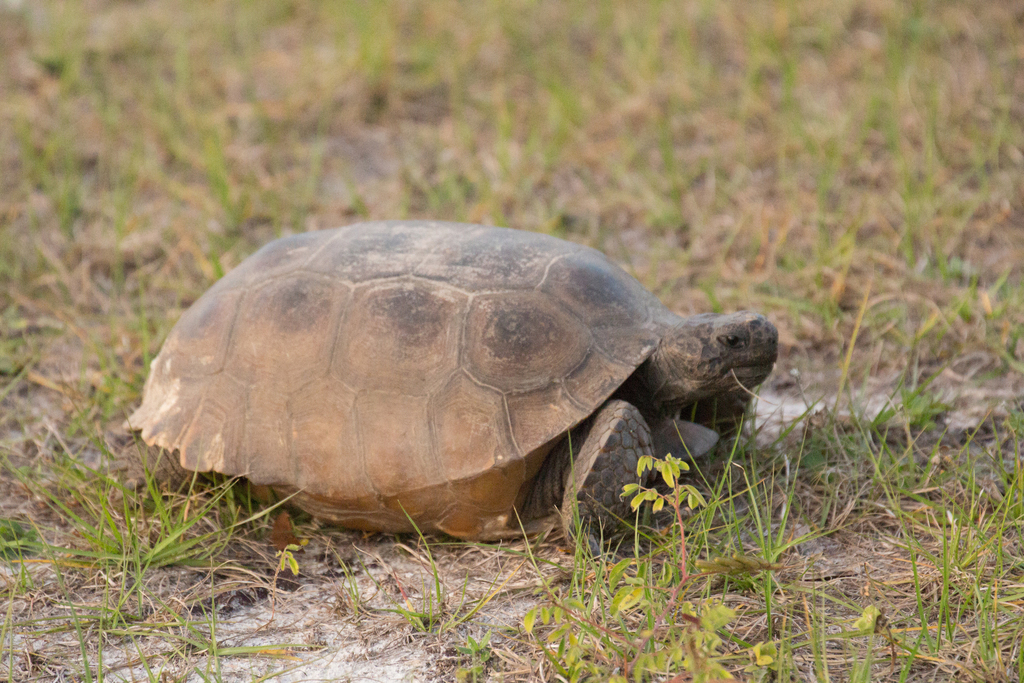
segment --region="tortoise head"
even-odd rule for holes
[[[764,316],[747,311],[724,315],[705,314],[684,318],[666,335],[650,359],[648,380],[655,402],[667,412],[703,399],[742,393],[759,385],[770,374],[777,357],[778,331]]]

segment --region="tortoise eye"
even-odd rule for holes
[[[723,335],[718,338],[719,342],[731,349],[741,349],[746,347],[747,343],[746,338],[736,335],[728,334],[730,335]]]

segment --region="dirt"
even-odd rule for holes
[[[138,681],[154,673],[177,680],[200,681],[214,674],[222,680],[276,680],[425,681],[450,680],[473,661],[455,648],[491,632],[492,665],[502,656],[501,670],[537,675],[537,663],[515,659],[523,614],[537,602],[542,577],[524,555],[524,542],[479,547],[431,542],[429,554],[416,538],[365,537],[355,532],[321,529],[314,521],[298,530],[312,541],[296,556],[301,572],[296,578],[286,569],[274,576],[272,550],[266,541],[240,540],[236,559],[214,571],[169,567],[145,573],[146,604],[139,609],[162,635],[118,639],[109,628],[100,653],[98,640],[87,635],[87,661],[111,680]],[[981,356],[952,364],[937,375],[931,388],[951,407],[940,416],[947,432],[972,432],[986,419],[1003,417],[1024,392],[1024,379],[1018,376],[977,377],[991,360]],[[762,389],[755,410],[760,443],[768,445],[793,421],[834,409],[839,372],[782,367]],[[59,573],[46,563],[25,565],[32,589],[10,604],[10,622],[26,624],[45,618],[67,624],[71,604],[86,615],[110,598],[103,572]],[[73,397],[38,382],[15,396],[19,410],[29,409],[16,426],[9,421],[4,440],[23,456],[11,465],[42,465],[58,447]],[[803,581],[850,582],[852,591],[869,579],[882,547],[858,548],[855,537],[819,537],[797,547],[805,561]],[[12,634],[10,666],[16,681],[65,675],[68,660],[81,660],[79,635],[73,628],[45,634]],[[838,402],[840,419],[870,419],[899,396],[899,376],[874,377]],[[40,499],[5,478],[3,516],[59,524]],[[543,579],[557,586],[573,562],[555,537],[534,548],[551,565],[545,567]],[[67,362],[43,363],[41,370],[59,388],[75,358],[75,345],[56,345]],[[100,452],[77,441],[65,445],[90,466],[99,465]],[[215,658],[180,639],[214,640],[223,655]],[[417,627],[415,618],[401,615],[401,611],[434,613],[435,621]],[[0,567],[4,582],[24,580],[11,565]],[[463,622],[467,607],[493,593],[484,607]],[[441,607],[436,603],[435,580],[441,583]],[[53,599],[71,591],[73,600]],[[158,626],[178,620],[181,627]]]
[[[431,545],[436,576],[423,548],[384,538],[365,539],[351,532],[336,531],[320,536],[296,554],[301,574],[293,577],[288,569],[274,577],[264,561],[235,562],[211,572],[177,567],[150,570],[145,577],[147,601],[140,611],[162,636],[117,638],[110,628],[99,653],[97,640],[86,635],[87,655],[95,676],[100,667],[107,680],[136,681],[152,676],[199,682],[215,672],[220,680],[250,680],[267,677],[282,681],[341,680],[361,681],[448,680],[466,660],[455,648],[471,636],[479,640],[490,630],[492,648],[504,648],[506,639],[515,639],[524,612],[537,602],[531,596],[540,583],[539,575],[513,551],[523,552],[523,543],[514,543],[506,548]],[[4,667],[12,667],[15,680],[32,680],[68,674],[67,660],[80,660],[79,637],[74,628],[55,633],[12,636],[13,660],[5,655]],[[37,604],[36,597],[55,590],[56,574],[49,566],[30,564],[28,572],[36,589],[9,605],[13,623],[25,623],[25,619],[69,620],[68,603]],[[81,615],[87,615],[106,598],[102,578],[67,586]],[[436,621],[419,628],[400,614],[401,609],[434,614]],[[182,644],[181,638],[197,642],[212,640],[223,655],[217,658]],[[493,593],[493,598],[470,620],[459,622],[467,607]],[[441,583],[442,604],[424,608],[424,597],[435,592],[435,579]],[[571,561],[549,543],[540,556],[571,565]],[[0,567],[4,581],[18,580],[13,568]],[[166,629],[169,610],[183,627]],[[339,553],[345,556],[346,570],[338,562]],[[545,580],[558,582],[557,570]]]

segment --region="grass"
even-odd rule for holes
[[[146,678],[238,680],[321,666],[323,677],[399,676],[426,661],[428,679],[499,680],[623,676],[657,680],[712,679],[724,671],[751,680],[1008,680],[1023,676],[1021,551],[1024,334],[1024,98],[1024,18],[1014,2],[611,2],[476,2],[86,3],[0,1],[0,573],[0,670],[8,680]],[[686,478],[708,501],[678,529],[653,537],[627,558],[570,557],[552,540],[484,547],[427,538],[365,538],[300,519],[299,578],[290,580],[266,540],[270,524],[235,486],[204,486],[183,496],[148,495],[140,508],[97,472],[141,390],[150,360],[182,311],[225,272],[273,237],[370,218],[462,219],[538,230],[603,249],[680,314],[755,308],[779,326],[784,353],[761,406],[777,401],[791,419],[780,435],[744,441]]]

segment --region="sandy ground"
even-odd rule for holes
[[[542,581],[562,582],[573,560],[554,537],[538,545],[543,577],[524,556],[525,542],[479,546],[431,542],[429,555],[417,538],[370,537],[338,529],[313,533],[311,542],[297,556],[301,575],[293,578],[287,569],[274,578],[272,548],[245,540],[240,552],[248,558],[213,573],[186,568],[170,567],[146,573],[147,611],[155,626],[166,609],[184,617],[183,626],[149,638],[106,638],[102,646],[85,634],[92,651],[85,654],[94,672],[101,668],[108,680],[135,681],[167,676],[172,680],[266,680],[427,681],[450,680],[471,661],[455,648],[491,632],[491,662],[508,678],[539,676],[539,664],[516,658],[516,640],[524,613],[537,602]],[[1013,375],[980,381],[972,376],[988,365],[985,358],[973,358],[942,370],[932,387],[950,409],[941,418],[946,434],[970,435],[985,419],[1002,417],[1024,391],[1024,378]],[[781,368],[762,389],[755,410],[760,444],[770,444],[789,423],[834,407],[838,372]],[[10,634],[15,656],[2,662],[16,680],[42,680],[49,673],[59,678],[80,668],[66,661],[82,659],[75,629],[43,635]],[[830,580],[859,577],[865,571],[856,559],[869,553],[845,540],[827,537],[808,542],[798,552],[815,559],[813,575]],[[14,624],[22,618],[70,619],[68,603],[55,602],[41,609],[33,599],[54,589],[58,577],[47,564],[31,564],[26,569],[38,590],[25,593],[8,607]],[[892,404],[890,397],[898,393],[897,377],[875,378],[852,393],[853,401],[840,401],[839,420],[871,417]],[[59,394],[39,388],[35,419],[45,451],[58,432],[51,428],[62,412]],[[75,582],[76,605],[85,613],[108,598],[102,573],[74,578],[67,572],[62,580]],[[433,628],[418,628],[400,610],[435,614]],[[221,655],[215,658],[181,641],[216,642]],[[97,450],[84,447],[79,456],[92,466],[100,458]],[[4,581],[18,579],[10,566],[0,568]],[[485,598],[487,604],[467,618],[471,606]],[[25,439],[25,434],[10,431],[7,440]],[[23,498],[22,510],[41,503]],[[434,567],[442,598],[437,606]],[[875,558],[884,550],[874,545],[869,552]]]

